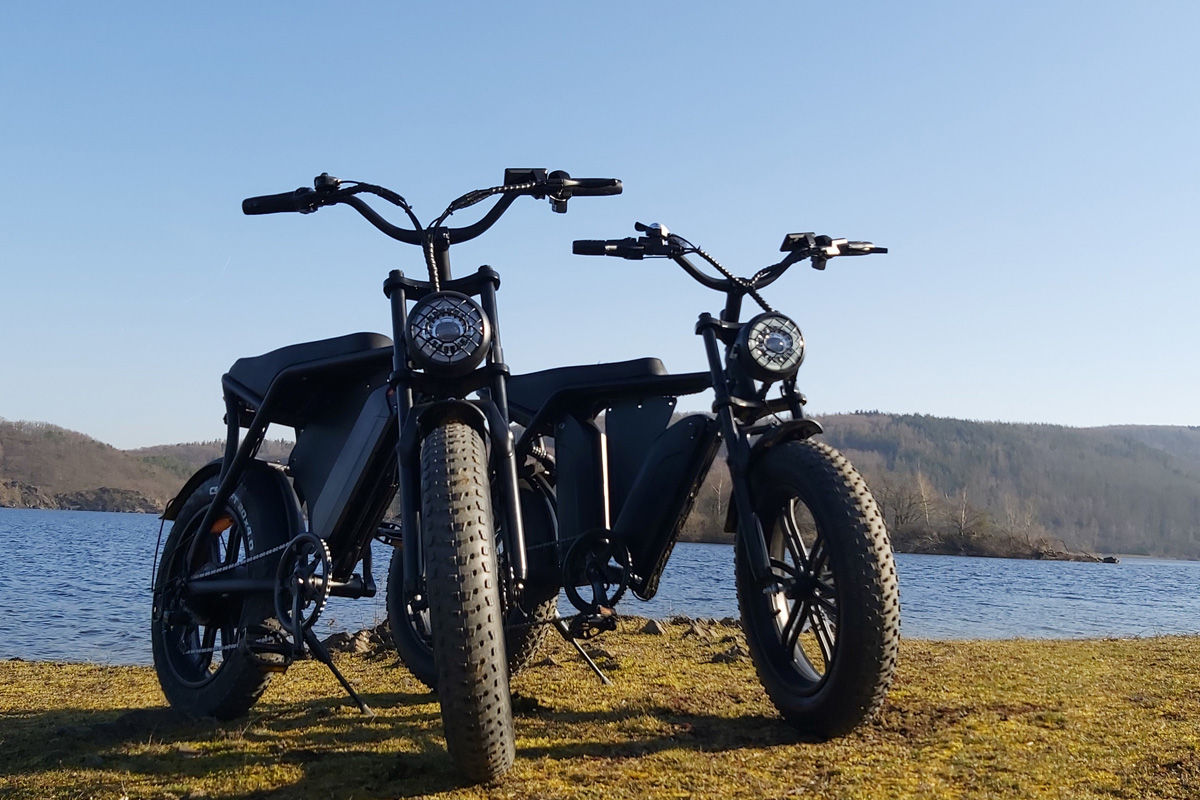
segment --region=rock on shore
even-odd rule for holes
[[[40,487],[27,484],[14,480],[0,481],[0,507],[54,510],[75,510],[144,513],[160,513],[164,505],[134,490],[103,487],[81,491],[69,492],[55,495],[45,491]]]

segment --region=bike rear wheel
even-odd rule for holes
[[[273,625],[273,605],[269,596],[200,596],[189,593],[187,584],[195,575],[243,561],[287,541],[289,533],[289,516],[279,497],[275,476],[251,467],[208,533],[199,529],[219,481],[216,476],[201,484],[181,507],[165,544],[157,570],[151,631],[153,662],[162,689],[170,705],[195,715],[227,720],[244,715],[266,689],[270,672],[247,652],[241,641],[248,631]],[[268,557],[252,568],[255,577],[272,576],[276,564]],[[204,537],[189,560],[192,543],[199,536]]]
[[[735,552],[737,589],[744,631],[761,682],[778,712],[802,733],[818,740],[846,734],[871,716],[883,702],[894,673],[899,649],[899,594],[892,552],[882,517],[861,476],[842,455],[820,443],[806,440],[783,443],[767,451],[753,466],[750,477],[751,494],[765,537],[776,584],[766,591],[754,582],[744,544],[739,543]]]
[[[422,541],[425,558],[429,623],[445,737],[450,754],[469,779],[480,783],[497,777],[511,766],[516,756],[498,567],[484,444],[477,431],[463,423],[450,420],[428,433],[421,450]]]

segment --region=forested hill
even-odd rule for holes
[[[1200,558],[1200,427],[1138,426],[1075,428],[1054,425],[975,422],[918,415],[860,413],[821,417],[826,432],[822,439],[842,451],[867,477],[893,529],[937,527],[950,528],[988,528],[1022,537],[1045,535],[1062,540],[1070,547],[1098,553],[1125,553]]]
[[[182,482],[177,474],[77,432],[41,422],[13,422],[0,420],[0,506],[33,508],[129,511],[159,511]]]
[[[198,467],[221,455],[222,443],[218,441],[160,446],[138,450],[122,451],[83,434],[42,422],[9,421],[0,419],[0,507],[152,512],[157,514]],[[285,451],[286,443],[266,442],[262,453],[267,457],[276,457]]]
[[[1125,553],[1200,558],[1200,427],[1128,426],[1089,428],[970,421],[915,415],[857,413],[820,417],[826,431],[820,438],[843,452],[865,474],[885,514],[898,549],[931,552],[977,552],[999,539],[1025,543],[1035,552],[1062,547],[1100,554]],[[214,441],[121,451],[87,436],[48,424],[0,421],[0,506],[159,511],[194,470],[221,453],[221,442]],[[721,538],[729,488],[727,474],[719,463],[698,500],[686,533],[691,539]],[[276,460],[286,457],[287,442],[267,442],[265,456]]]

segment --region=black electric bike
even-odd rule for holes
[[[535,170],[506,170],[504,185],[465,194],[424,227],[403,197],[382,187],[319,175],[312,188],[244,200],[243,213],[311,212],[330,204],[348,204],[391,238],[422,247],[429,279],[415,280],[393,270],[383,285],[392,310],[392,337],[363,333],[287,347],[235,363],[223,378],[228,432],[224,457],[194,474],[163,514],[173,524],[156,571],[152,625],[154,664],[168,701],[193,713],[231,719],[248,711],[269,679],[307,651],[327,664],[362,709],[368,710],[336,668],[312,630],[329,596],[370,597],[376,593],[370,547],[374,538],[393,545],[387,603],[396,645],[411,672],[438,691],[448,749],[470,780],[485,780],[504,772],[515,758],[509,674],[527,664],[548,630],[557,630],[587,659],[577,641],[615,627],[615,607],[626,592],[651,599],[694,498],[723,442],[734,486],[727,528],[736,532],[736,581],[747,642],[765,689],[784,717],[812,737],[847,733],[877,709],[892,678],[898,647],[898,589],[885,527],[864,482],[842,456],[811,439],[821,426],[805,417],[796,379],[804,344],[795,322],[769,308],[759,292],[804,258],[820,269],[831,257],[887,251],[868,244],[799,233],[786,237],[783,260],[748,279],[736,278],[707,254],[659,226],[639,226],[640,238],[574,243],[577,254],[671,258],[699,282],[727,296],[720,317],[702,314],[696,329],[705,343],[710,371],[670,376],[656,358],[510,375],[501,350],[496,300],[500,276],[488,266],[457,280],[450,275],[449,246],[480,236],[522,195],[545,198],[561,213],[573,196],[618,194],[621,182]],[[293,427],[297,439],[285,467],[255,458],[271,423]],[[712,389],[714,415],[673,416],[677,397]],[[401,208],[413,228],[390,224],[361,199],[368,192]],[[448,216],[497,195],[499,200],[475,224],[451,229]],[[739,322],[747,294],[764,312]],[[721,274],[719,279],[699,270],[688,258],[699,255]],[[576,611],[563,619],[556,608],[561,589]],[[398,493],[400,524],[383,520]]]

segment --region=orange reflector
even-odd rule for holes
[[[232,517],[227,516],[216,519],[210,532],[215,535],[223,532],[228,529],[233,525],[233,521]]]

